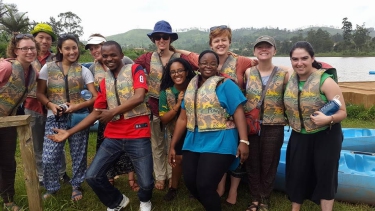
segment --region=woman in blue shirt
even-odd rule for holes
[[[186,90],[183,102],[181,104],[181,112],[177,121],[170,148],[173,149],[187,127],[187,132],[183,147],[183,174],[186,186],[193,196],[197,198],[206,210],[221,211],[221,206],[220,197],[216,190],[219,183],[224,174],[232,164],[236,157],[240,156],[241,162],[245,161],[248,156],[248,143],[246,124],[243,108],[246,99],[236,84],[231,80],[218,76],[217,68],[219,61],[218,55],[214,52],[210,50],[205,50],[199,56],[199,70],[200,74],[194,77],[190,82]],[[175,161],[175,152],[170,151],[169,156],[169,161],[172,166]],[[240,144],[238,142],[240,136]]]

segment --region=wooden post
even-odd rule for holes
[[[41,196],[39,190],[39,184],[37,175],[33,144],[31,128],[29,124],[31,119],[30,115],[22,115],[20,116],[16,116],[0,117],[0,128],[6,127],[10,127],[17,126],[17,135],[20,145],[20,150],[23,164],[24,168],[24,174],[27,194],[29,206],[30,211],[42,211],[42,201]]]

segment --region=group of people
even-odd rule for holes
[[[0,116],[15,116],[17,109],[22,103],[26,114],[31,114],[34,147],[40,183],[46,190],[42,198],[48,199],[60,189],[59,178],[66,179],[64,145],[68,139],[72,161],[72,177],[68,179],[72,187],[71,199],[77,201],[83,197],[80,185],[85,180],[109,211],[117,211],[127,206],[131,200],[114,186],[114,176],[128,173],[130,187],[138,193],[141,211],[150,211],[152,207],[151,201],[153,189],[163,190],[168,182],[168,192],[164,197],[164,201],[171,201],[177,196],[179,180],[183,177],[184,182],[192,197],[198,200],[207,211],[222,211],[221,198],[224,192],[227,172],[230,176],[230,188],[226,203],[235,206],[237,199],[237,189],[241,179],[238,175],[238,168],[246,169],[251,199],[246,211],[268,210],[284,135],[284,126],[288,124],[293,129],[287,149],[286,190],[294,211],[299,210],[304,200],[309,199],[320,205],[322,210],[332,210],[337,184],[337,176],[342,137],[340,122],[346,117],[345,103],[337,81],[335,69],[326,64],[315,60],[313,48],[307,41],[296,42],[290,52],[291,68],[274,65],[272,59],[276,52],[276,44],[273,38],[265,35],[258,38],[254,44],[254,60],[230,52],[232,33],[230,28],[224,25],[210,28],[209,39],[210,50],[205,50],[199,54],[175,48],[170,44],[178,39],[178,34],[173,32],[169,22],[158,20],[152,32],[147,35],[157,48],[156,52],[148,52],[133,61],[124,55],[120,45],[114,41],[108,41],[100,34],[91,35],[85,47],[89,50],[95,61],[89,69],[78,63],[80,53],[77,38],[69,34],[55,35],[50,25],[37,24],[30,34],[15,34],[8,45],[8,58],[0,62]],[[21,210],[13,201],[14,192],[16,128],[0,128],[1,142],[0,189],[5,208],[9,210]],[[99,119],[96,154],[87,170],[88,128]],[[260,101],[260,133],[249,135],[245,115],[257,107]],[[334,115],[328,116],[317,110],[333,98],[340,95],[341,108]],[[89,99],[82,98],[81,90],[87,90],[92,94]],[[51,43],[57,40],[56,55],[50,52]],[[78,116],[82,118],[74,123],[73,119]]]

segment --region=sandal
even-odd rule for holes
[[[130,188],[135,192],[137,192],[140,188],[136,181],[133,179],[129,180],[128,180]]]
[[[22,209],[13,202],[9,203],[8,205],[4,203],[4,210],[9,211],[19,211]]]
[[[258,210],[261,211],[268,211],[269,209],[267,208],[269,208],[267,204],[261,204],[258,206]]]
[[[47,190],[47,192],[43,194],[42,198],[44,199],[42,200],[46,200],[50,198],[57,193],[55,192],[48,192]]]
[[[163,180],[156,180],[155,187],[155,188],[159,190],[163,190],[165,187],[165,181]]]
[[[82,191],[81,187],[73,187],[71,199],[73,200],[71,201],[78,201],[82,199]]]
[[[259,210],[259,206],[255,204],[254,203],[253,201],[247,208],[246,211],[258,211]]]

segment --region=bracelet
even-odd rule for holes
[[[244,143],[249,146],[250,144],[250,142],[246,140],[241,140],[238,142],[243,143]]]
[[[48,107],[48,104],[52,101],[48,101],[45,105],[45,107],[49,108]]]

